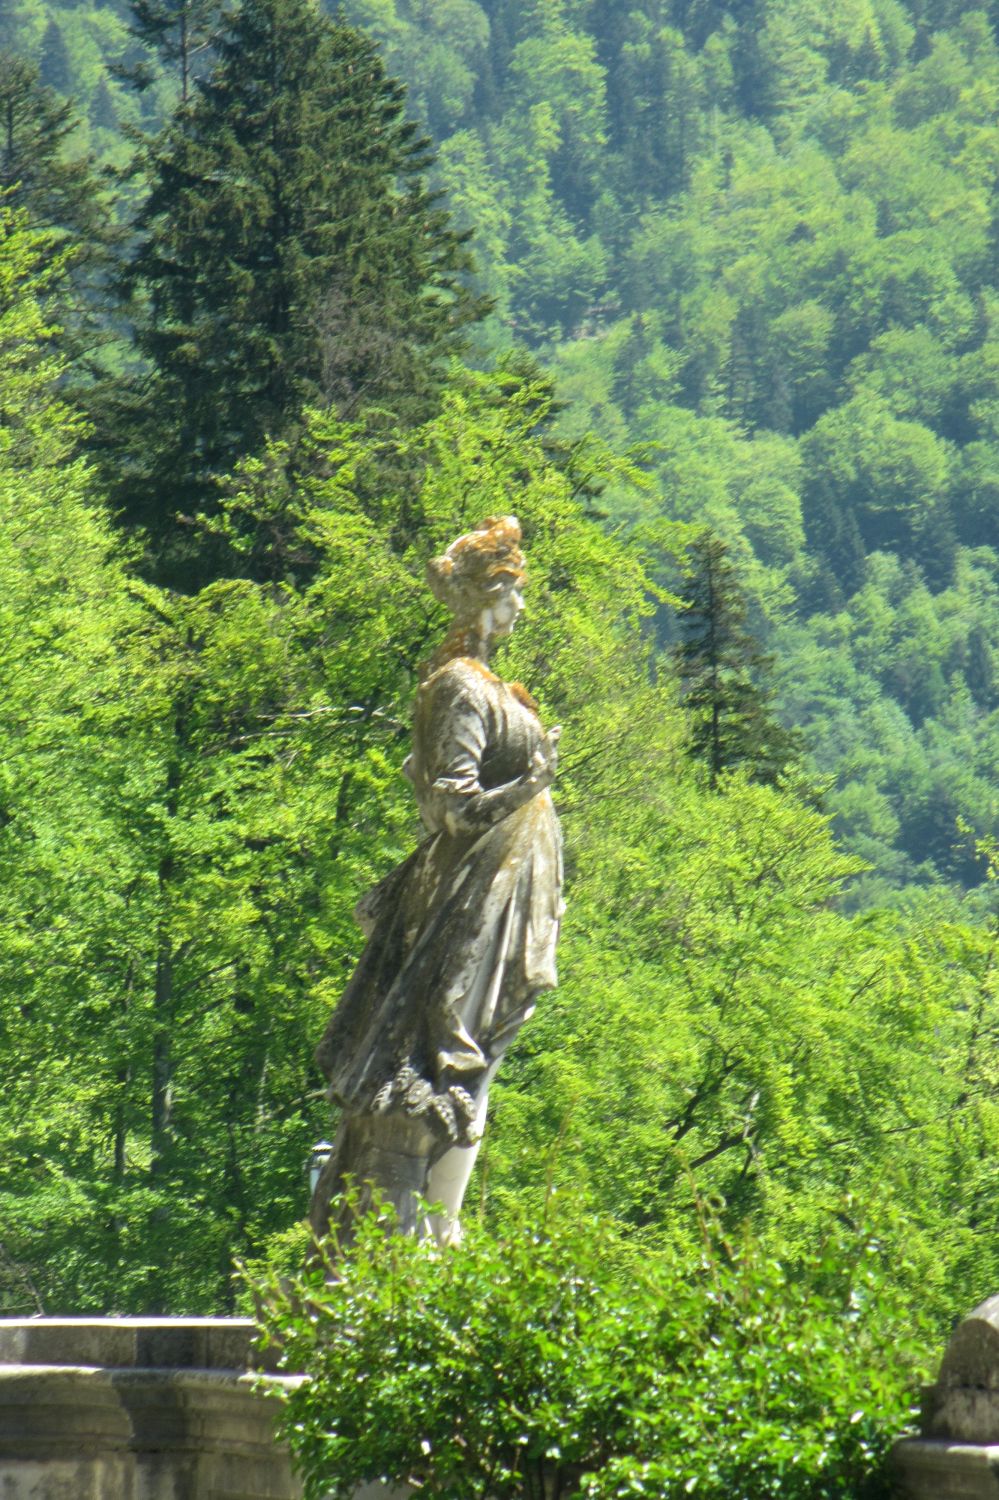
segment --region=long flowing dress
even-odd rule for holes
[[[413,753],[406,765],[429,838],[358,904],[357,916],[368,935],[367,944],[316,1053],[333,1099],[352,1113],[403,1113],[423,1119],[443,1147],[471,1145],[476,1138],[475,1115],[495,1064],[531,1011],[538,994],[556,984],[555,951],[561,908],[562,859],[558,821],[547,788],[523,802],[522,782],[545,735],[537,716],[520,695],[475,658],[460,657],[439,668],[420,688],[415,709]]]

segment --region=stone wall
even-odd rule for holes
[[[894,1447],[894,1461],[901,1489],[908,1500],[999,1500],[999,1295],[981,1304],[958,1326],[947,1348],[936,1382],[923,1392],[920,1437],[901,1439]]]
[[[301,1490],[274,1435],[275,1402],[266,1391],[299,1379],[253,1369],[252,1322],[240,1319],[56,1319],[0,1320],[0,1500],[300,1500]]]

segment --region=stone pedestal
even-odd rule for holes
[[[298,1378],[253,1372],[261,1361],[251,1353],[252,1322],[241,1319],[56,1319],[0,1320],[0,1500],[300,1500],[301,1490],[274,1435],[276,1403],[257,1387],[262,1384],[293,1384]]]
[[[892,1453],[901,1488],[909,1500],[999,1500],[999,1295],[981,1304],[957,1328],[947,1348],[935,1385],[924,1389],[920,1437],[899,1440]]]

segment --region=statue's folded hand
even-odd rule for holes
[[[530,768],[523,782],[524,787],[530,796],[536,795],[553,783],[556,775],[558,754],[557,749],[558,741],[561,731],[559,726],[555,726],[545,737],[534,751]]]

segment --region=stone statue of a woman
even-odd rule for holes
[[[311,1224],[320,1237],[330,1228],[330,1202],[350,1178],[365,1203],[371,1185],[396,1208],[402,1229],[451,1240],[484,1125],[488,1087],[499,1061],[541,993],[556,984],[555,950],[561,906],[561,836],[549,789],[556,771],[558,728],[545,732],[532,699],[520,685],[504,683],[489,667],[493,644],[511,632],[523,607],[524,561],[516,518],[491,516],[428,565],[430,587],[455,616],[452,630],[426,670],[416,698],[412,753],[405,766],[429,837],[361,901],[356,914],[369,940],[316,1053],[332,1098],[344,1111],[334,1149],[312,1197]],[[447,1212],[429,1226],[419,1221],[418,1197],[442,1204]],[[341,1207],[339,1228],[349,1226]]]

